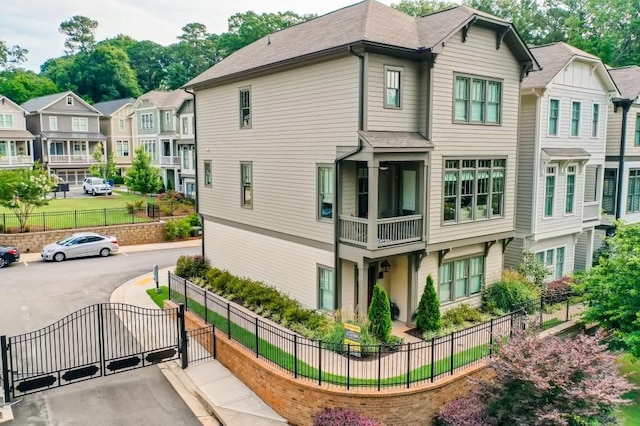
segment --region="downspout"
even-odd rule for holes
[[[334,239],[334,272],[336,287],[340,290],[335,292],[334,306],[338,307],[341,306],[340,300],[342,293],[342,276],[340,264],[339,246],[340,238],[340,222],[339,218],[341,195],[342,171],[341,167],[342,161],[356,154],[362,150],[363,146],[361,139],[358,136],[358,145],[354,150],[337,157],[334,161],[334,189],[335,199],[333,211]],[[353,47],[349,45],[349,52],[359,58],[359,94],[358,117],[358,130],[363,130],[364,114],[364,56],[353,51]]]
[[[618,170],[616,194],[616,198],[615,219],[617,220],[621,218],[622,192],[624,169],[625,162],[624,161],[625,153],[626,135],[627,119],[628,113],[634,100],[624,99],[622,100],[614,101],[614,106],[616,110],[620,106],[623,112],[622,119],[620,146]]]
[[[185,92],[192,95],[193,99],[193,121],[194,143],[194,159],[195,181],[196,185],[195,202],[195,210],[199,217],[201,225],[202,242],[201,247],[201,255],[204,259],[205,255],[204,245],[205,237],[205,231],[204,220],[203,216],[199,210],[199,183],[198,162],[198,158],[197,154],[198,150],[197,143],[197,125],[196,104],[196,96],[195,92],[191,91],[186,88],[182,88]]]

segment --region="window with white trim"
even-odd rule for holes
[[[498,81],[464,76],[456,76],[454,83],[454,114],[453,118],[455,122],[461,122],[479,124],[500,124],[501,118],[502,83]]]
[[[192,152],[189,146],[181,146],[181,150],[183,163],[183,168],[186,169],[190,169],[190,162],[191,152]]]
[[[74,98],[71,96],[67,96],[66,99],[66,105],[69,106],[73,106],[74,104]]]
[[[123,119],[119,119],[118,123],[119,127],[119,131],[125,131],[125,120]]]
[[[211,187],[212,185],[212,164],[210,160],[206,160],[203,162],[204,168],[203,166],[204,172],[204,186],[207,187]]]
[[[171,117],[170,112],[165,112],[165,123],[168,127],[171,123]]]
[[[572,104],[571,123],[570,136],[580,136],[580,130],[581,108],[581,102],[573,101]]]
[[[549,104],[549,110],[548,131],[548,135],[553,136],[558,136],[558,126],[560,106],[560,100],[556,99],[550,99]]]
[[[402,104],[401,101],[402,93],[401,78],[402,68],[396,67],[389,67],[385,66],[385,89],[384,108],[391,108],[400,109]]]
[[[318,290],[319,288],[318,307],[320,310],[332,312],[336,309],[335,302],[335,291],[334,272],[332,268],[318,265]]]
[[[11,114],[0,114],[0,128],[8,129],[13,128],[14,124],[13,123],[13,115]]]
[[[606,168],[604,172],[603,189],[602,204],[602,208],[605,213],[612,215],[615,213],[616,199],[617,177],[617,169],[610,168]]]
[[[629,172],[628,184],[627,205],[627,212],[632,213],[640,212],[640,169],[630,169]]]
[[[244,207],[251,208],[252,206],[252,162],[243,162],[240,164],[241,180],[241,206]]]
[[[573,214],[575,206],[575,196],[576,174],[576,167],[574,166],[567,167],[566,184],[565,214]]]
[[[592,112],[592,117],[591,136],[594,137],[598,137],[599,131],[599,120],[600,104],[594,102]]]
[[[545,186],[545,196],[544,213],[544,217],[552,217],[554,214],[554,201],[555,193],[556,171],[556,166],[546,167]]]
[[[50,116],[49,119],[49,130],[58,130],[57,121],[57,117],[53,116]]]
[[[84,132],[88,131],[88,119],[83,117],[72,117],[72,131],[84,131]]]
[[[504,192],[506,159],[468,159],[466,160],[445,160],[443,211],[443,222],[460,222],[499,217],[504,216]]]
[[[251,118],[251,103],[250,88],[246,88],[244,89],[240,89],[239,95],[240,97],[240,128],[251,128],[252,123]]]
[[[153,113],[144,113],[142,114],[141,115],[141,128],[146,130],[149,129],[153,129],[154,125],[153,121]]]
[[[444,302],[453,301],[459,299],[469,297],[480,293],[484,282],[484,255],[450,261],[442,264],[439,269],[439,301]]]
[[[144,149],[150,156],[153,161],[157,161],[158,157],[157,148],[157,141],[154,139],[150,139],[146,140],[141,140],[140,143],[141,145]]]
[[[536,259],[547,267],[549,274],[545,279],[550,280],[559,278],[563,276],[565,269],[565,247],[558,247],[541,251],[536,253]]]
[[[333,166],[319,166],[317,170],[318,181],[317,185],[318,205],[318,209],[317,216],[318,220],[326,220],[331,221],[333,217]]]
[[[185,135],[189,133],[188,130],[188,117],[183,117],[181,118],[182,128],[182,134]]]
[[[116,143],[116,156],[119,157],[129,157],[129,141],[117,140]]]
[[[56,155],[60,156],[61,155],[65,155],[64,148],[64,142],[58,141],[51,141],[49,145],[49,154],[52,155]]]
[[[636,146],[640,146],[640,114],[636,116],[635,134],[635,138],[634,141]]]

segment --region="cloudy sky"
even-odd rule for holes
[[[298,14],[315,13],[321,15],[357,2],[359,0],[323,0],[319,1],[301,0],[102,0],[59,0],[19,1],[2,0],[2,13],[0,13],[0,38],[10,45],[18,45],[29,50],[26,68],[36,71],[45,60],[63,55],[65,36],[58,32],[59,24],[75,15],[83,15],[99,22],[96,39],[100,40],[120,34],[128,35],[138,40],[151,40],[166,46],[174,42],[186,23],[197,22],[204,24],[210,33],[219,33],[227,31],[227,18],[236,13],[251,10],[257,13],[293,11]],[[399,0],[378,0],[387,5],[399,2]]]

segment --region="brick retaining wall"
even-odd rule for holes
[[[120,246],[165,242],[164,235],[164,230],[165,222],[162,221],[158,222],[154,222],[134,224],[116,225],[77,229],[60,230],[14,234],[0,234],[0,245],[16,246],[21,253],[39,253],[44,245],[57,241],[73,233],[82,232],[95,232],[105,235],[115,236]]]
[[[307,380],[296,379],[291,375],[257,359],[254,354],[226,336],[222,331],[216,329],[216,341],[217,359],[280,415],[287,419],[290,424],[304,426],[313,424],[313,416],[324,408],[349,407],[381,422],[385,425],[430,425],[434,416],[442,405],[455,398],[465,395],[468,391],[469,378],[477,379],[491,377],[492,371],[483,364],[475,365],[453,375],[424,385],[413,385],[408,389],[387,389],[379,391],[366,389],[348,390],[339,387],[319,386]],[[197,329],[205,326],[204,320],[187,311],[187,329]],[[208,335],[203,335],[200,343],[212,353],[212,340]],[[165,301],[165,306],[176,307],[171,301]]]

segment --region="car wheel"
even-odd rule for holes
[[[104,248],[99,251],[100,256],[105,257],[109,256],[111,252],[110,253],[110,249],[106,248]]]
[[[92,196],[95,196],[96,194],[95,190],[92,190]]]
[[[65,260],[65,256],[64,253],[58,252],[59,253],[55,253],[53,257],[53,260],[57,262],[61,262],[61,261]]]
[[[8,263],[4,258],[0,258],[0,269],[8,265]]]

